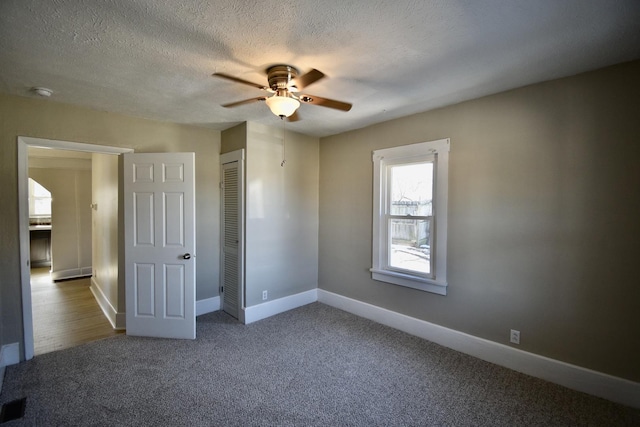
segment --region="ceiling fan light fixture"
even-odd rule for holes
[[[292,115],[300,106],[300,102],[296,99],[291,97],[278,95],[277,94],[268,98],[267,98],[265,102],[272,112],[275,115],[279,117],[288,117]]]

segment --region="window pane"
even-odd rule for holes
[[[35,198],[34,213],[36,215],[51,215],[51,198],[37,198],[36,200]]]
[[[30,216],[51,216],[51,203],[52,197],[50,192],[44,187],[36,181],[29,177],[29,212]]]
[[[51,193],[44,187],[36,181],[34,179],[33,184],[33,195],[36,197],[46,197],[51,198]]]
[[[390,267],[422,273],[431,274],[430,253],[430,220],[390,219],[390,232],[391,240],[389,254],[389,263]]]
[[[432,216],[433,162],[418,163],[406,165],[390,166],[390,204],[389,211],[391,215]]]

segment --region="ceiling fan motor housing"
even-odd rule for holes
[[[297,88],[288,86],[293,79],[297,78],[299,73],[297,69],[291,66],[287,65],[275,65],[267,69],[269,87],[276,92],[280,89],[291,89],[295,90]]]

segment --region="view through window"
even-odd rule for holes
[[[423,162],[414,164],[392,166],[388,166],[388,180],[390,193],[388,211],[389,232],[390,236],[389,266],[396,269],[428,274],[432,271],[430,259],[432,210],[433,178],[433,162]]]
[[[51,203],[52,199],[51,194],[48,190],[36,181],[30,178],[29,179],[29,199],[30,217],[51,217]]]

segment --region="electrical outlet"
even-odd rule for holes
[[[511,329],[510,332],[510,342],[516,344],[520,344],[520,331]]]
[[[267,300],[268,298],[268,291],[266,290],[265,289],[262,293],[262,300]]]

